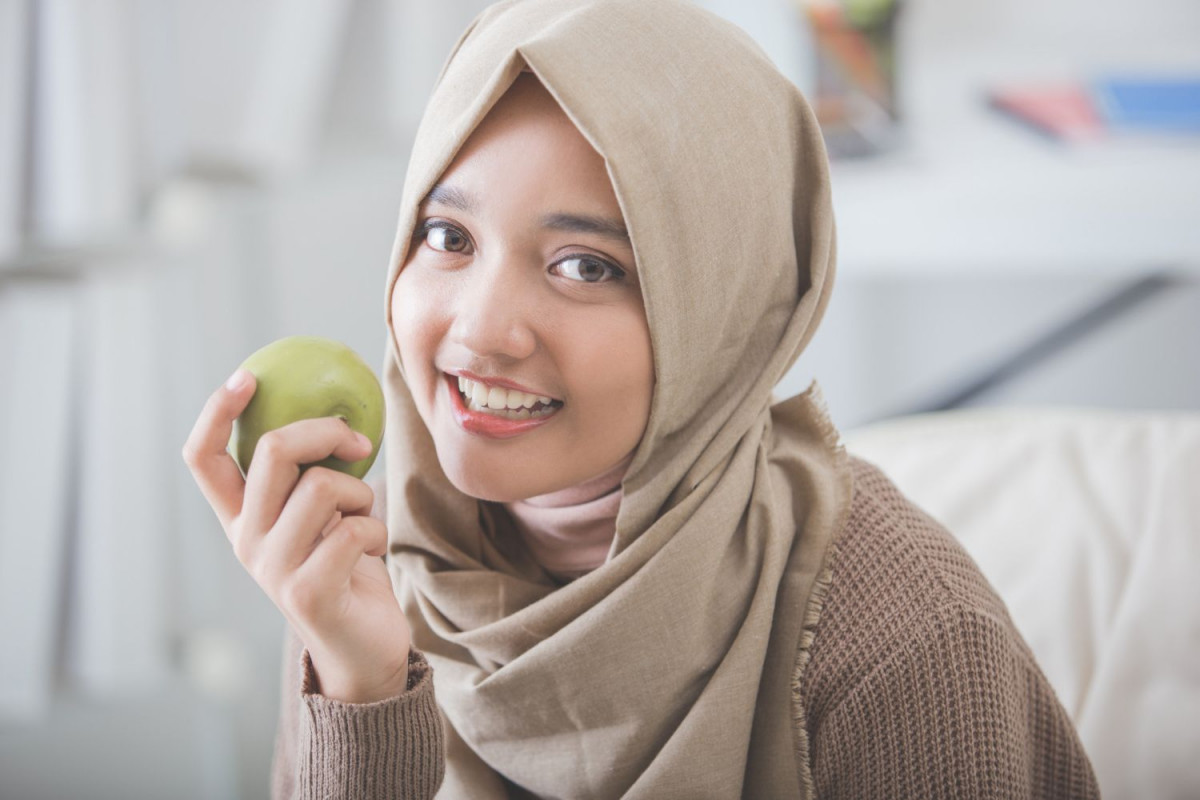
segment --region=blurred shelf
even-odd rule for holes
[[[885,156],[832,162],[832,190],[838,226],[838,268],[848,278],[1069,276],[1129,279],[1162,269],[1200,275],[1200,137],[1127,135],[1070,145],[1037,135],[986,106],[986,92],[1001,85],[1085,81],[1104,75],[1183,75],[1200,73],[1200,5],[1176,0],[1156,0],[1150,7],[1133,3],[1096,6],[1077,0],[1049,5],[1023,0],[997,5],[970,0],[959,7],[911,4],[902,15],[897,50],[903,144]]]
[[[1031,141],[1008,148],[981,147],[975,158],[949,153],[939,157],[933,144],[869,163],[839,162],[833,166],[833,192],[839,242],[839,263],[847,275],[874,277],[938,276],[947,277],[1058,274],[1128,277],[1154,268],[1200,273],[1200,147],[1106,142],[1074,150],[1048,142]]]

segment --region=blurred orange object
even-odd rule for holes
[[[888,73],[864,32],[853,25],[840,5],[830,2],[810,2],[804,7],[815,36],[818,48],[842,71],[849,82],[858,89],[867,93],[881,105],[890,109],[893,103],[890,81]]]
[[[893,149],[900,140],[899,113],[896,90],[895,47],[896,22],[901,6],[900,0],[794,0],[812,32],[816,53],[816,82],[813,105],[822,129],[830,156],[835,158],[871,155]]]

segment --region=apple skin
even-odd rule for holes
[[[331,456],[318,462],[301,465],[301,473],[310,466],[327,467],[362,479],[374,463],[382,442],[385,418],[385,401],[381,386],[373,371],[353,349],[338,341],[314,336],[290,336],[275,341],[254,352],[241,365],[255,376],[257,384],[254,394],[244,411],[234,422],[229,449],[245,477],[248,472],[257,443],[263,434],[299,420],[335,416],[342,418],[355,431],[366,435],[373,445],[370,456],[351,463]]]

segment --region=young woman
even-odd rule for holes
[[[850,798],[1097,797],[1094,774],[1069,719],[999,599],[954,538],[900,495],[879,470],[846,454],[814,390],[780,401],[771,392],[809,342],[828,300],[834,268],[834,231],[826,158],[818,127],[804,99],[740,30],[682,0],[524,0],[491,6],[464,33],[443,69],[415,140],[386,287],[386,490],[378,494],[352,476],[297,466],[326,456],[363,457],[362,443],[337,419],[306,420],[265,436],[244,483],[224,448],[233,421],[253,395],[252,380],[214,393],[184,449],[240,560],[284,613],[291,631],[273,787],[275,797]]]

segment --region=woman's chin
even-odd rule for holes
[[[500,503],[512,502],[552,491],[553,487],[543,491],[526,475],[515,475],[516,470],[481,469],[476,465],[463,464],[456,461],[449,461],[442,459],[442,466],[449,481],[461,492],[476,499]]]

